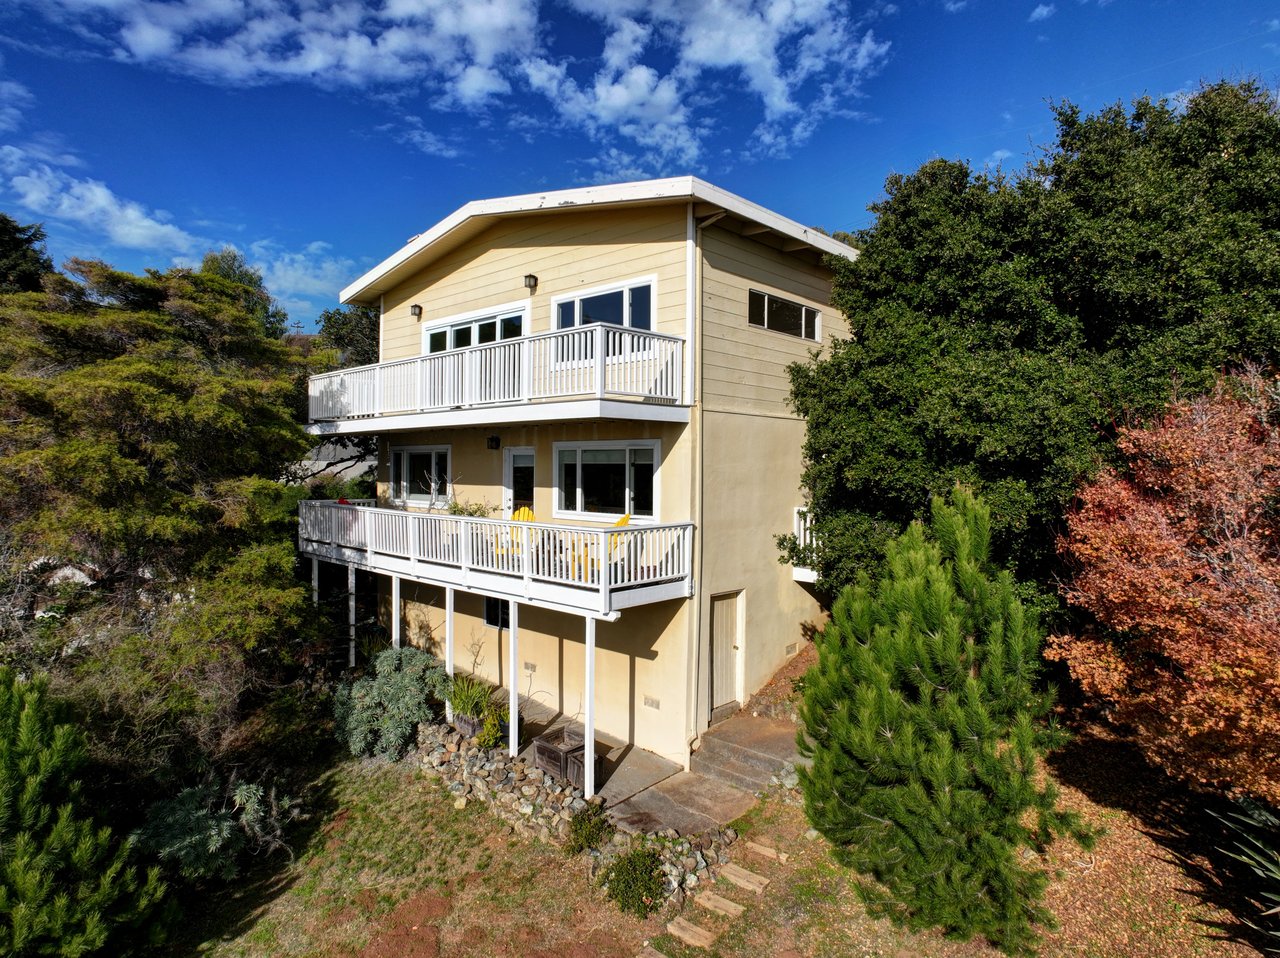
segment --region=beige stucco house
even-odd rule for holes
[[[379,437],[378,499],[368,503],[304,502],[300,518],[300,550],[312,559],[375,572],[393,642],[430,646],[453,667],[474,671],[509,690],[513,712],[521,695],[585,723],[589,751],[596,729],[685,765],[707,725],[746,702],[799,647],[803,626],[822,615],[809,572],[780,564],[774,536],[798,529],[803,424],[788,407],[787,366],[820,347],[833,330],[825,255],[854,256],[852,248],[694,177],[681,177],[471,202],[418,236],[342,291],[343,303],[377,304],[382,315],[380,364],[313,377],[310,386],[310,431],[317,435],[372,434]],[[492,506],[488,518],[450,514],[450,503]]]

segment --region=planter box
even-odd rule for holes
[[[566,763],[566,777],[572,786],[579,789],[583,789],[585,785],[584,769],[585,765],[585,748],[580,746],[577,751],[568,755]],[[594,757],[594,782],[597,792],[601,784],[603,757],[598,750]]]
[[[455,714],[453,720],[453,724],[456,729],[468,738],[474,738],[483,727],[483,719],[478,717],[474,717]]]
[[[568,778],[568,760],[575,752],[580,754],[584,748],[583,737],[581,733],[562,728],[534,738],[534,764],[536,768],[562,779]]]

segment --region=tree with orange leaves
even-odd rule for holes
[[[1109,705],[1113,718],[1132,727],[1145,754],[1179,778],[1253,794],[1274,804],[1280,803],[1280,380],[1250,369],[1239,376],[1223,378],[1212,395],[1175,404],[1150,428],[1123,428],[1118,446],[1129,462],[1128,472],[1107,471],[1083,489],[1058,548],[1076,572],[1066,594],[1069,602],[1092,613],[1096,628],[1050,639],[1047,656],[1065,661],[1086,692]]]

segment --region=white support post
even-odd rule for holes
[[[594,708],[596,620],[590,617],[585,617],[585,671],[584,736],[584,797],[591,798],[595,793],[595,731]]]
[[[356,571],[354,565],[349,564],[347,568],[348,615],[349,649],[348,661],[349,667],[354,668],[356,664],[356,598],[355,589]]]
[[[445,588],[445,662],[447,674],[451,680],[454,675],[454,590],[450,588]],[[451,722],[453,718],[452,705],[446,702],[446,719]]]
[[[509,679],[509,756],[514,759],[519,752],[519,698],[517,677],[518,673],[518,615],[519,603],[513,600],[510,602],[509,643],[509,661],[508,665]]]
[[[606,362],[605,353],[605,336],[607,323],[597,323],[594,328],[595,368],[596,383],[595,388],[595,393],[598,398],[603,398],[605,391]]]
[[[314,555],[311,559],[311,592],[313,605],[318,606],[319,602],[319,560]]]
[[[391,640],[393,649],[400,649],[402,641],[401,632],[401,580],[399,576],[391,575]]]

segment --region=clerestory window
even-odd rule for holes
[[[751,325],[818,342],[820,335],[819,312],[813,308],[754,289],[749,291],[748,321]]]

